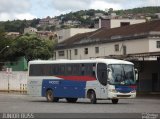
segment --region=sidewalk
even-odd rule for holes
[[[8,90],[0,90],[0,94],[13,94],[22,95],[26,95],[27,93],[27,91],[20,91],[10,90],[8,93]]]

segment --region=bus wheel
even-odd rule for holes
[[[54,97],[53,91],[51,90],[47,90],[46,95],[47,101],[50,102],[58,102],[59,100],[59,98]]]
[[[59,100],[59,98],[55,97],[54,96],[53,102],[58,102]]]
[[[97,102],[96,95],[94,91],[92,91],[89,97],[90,97],[90,100],[92,104],[96,104]]]
[[[67,102],[71,103],[75,103],[76,102],[78,98],[66,98]]]
[[[112,103],[115,104],[117,104],[118,103],[118,99],[112,99]]]

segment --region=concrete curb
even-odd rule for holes
[[[19,94],[26,95],[27,93],[27,91],[23,91],[11,90],[10,91],[6,90],[0,90],[0,94]]]

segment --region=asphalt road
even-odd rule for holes
[[[8,113],[6,112],[15,113],[145,113],[143,112],[150,113],[160,113],[160,99],[146,98],[126,99],[121,99],[118,104],[112,104],[111,101],[107,100],[99,100],[97,103],[99,104],[90,104],[89,100],[87,99],[79,99],[77,103],[67,103],[66,100],[63,99],[56,103],[50,103],[46,102],[46,99],[42,97],[31,97],[27,95],[9,94],[4,94],[0,93],[0,113]]]

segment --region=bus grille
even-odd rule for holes
[[[117,97],[130,97],[132,95],[117,95]]]

